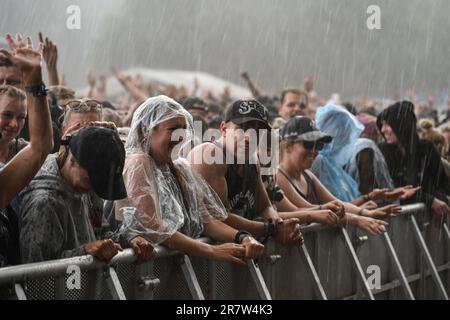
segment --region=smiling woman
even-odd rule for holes
[[[193,136],[192,116],[179,104],[166,96],[157,96],[146,100],[135,112],[126,144],[127,157],[123,173],[128,196],[116,204],[116,218],[123,221],[122,227],[138,231],[154,245],[162,243],[172,249],[194,255],[201,256],[217,260],[234,262],[243,265],[245,259],[256,259],[262,252],[264,247],[247,232],[236,230],[223,223],[227,216],[227,212],[220,199],[210,186],[194,171],[186,159],[175,157],[177,146],[189,143]],[[225,244],[211,245],[196,241],[202,234]]]
[[[25,94],[22,91],[11,86],[5,85],[7,86],[0,86],[0,131],[1,135],[0,140],[0,167],[2,167],[8,162],[22,149],[28,144],[25,140],[17,138],[24,125],[27,113],[26,100]]]

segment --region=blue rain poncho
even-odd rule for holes
[[[373,163],[375,183],[374,188],[384,188],[393,189],[394,187],[393,182],[391,178],[383,155],[378,147],[375,142],[369,139],[363,138],[359,138],[355,144],[351,152],[351,157],[349,161],[344,168],[347,173],[360,185],[360,177],[359,173],[357,157],[360,152],[366,149],[371,149],[373,152]]]
[[[348,174],[344,171],[343,167],[348,163],[352,155],[354,146],[365,127],[352,115],[348,111],[341,107],[330,104],[318,109],[316,115],[316,122],[320,130],[330,135],[333,139],[331,143],[325,146],[312,165],[311,170],[329,191],[340,200],[348,202],[352,201],[360,196],[360,194],[357,182]]]

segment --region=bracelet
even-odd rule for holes
[[[318,210],[322,210],[322,205],[319,205]]]
[[[269,219],[268,222],[264,223],[264,238],[262,241],[263,245],[264,244],[267,242],[270,237],[275,235],[277,230],[276,231],[276,226],[272,221],[272,219]]]
[[[271,237],[269,236],[274,236],[276,232],[276,227],[274,223],[273,224],[272,219],[269,219],[268,222],[264,223],[264,236],[267,238]]]
[[[40,83],[42,84],[26,86],[25,88],[24,88],[27,93],[31,93],[34,97],[43,97],[47,96],[47,91],[46,87],[44,83]]]
[[[362,208],[358,211],[357,215],[359,216],[363,216],[362,213],[363,215],[364,208]]]
[[[237,244],[241,244],[245,237],[250,236],[252,236],[249,232],[245,231],[238,231],[235,236],[234,241]]]
[[[363,195],[363,197],[362,197],[365,203],[366,202],[370,201],[370,195]]]

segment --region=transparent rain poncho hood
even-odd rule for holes
[[[316,123],[320,130],[330,135],[333,139],[331,143],[325,146],[312,165],[311,170],[331,193],[342,201],[351,201],[357,198],[360,194],[357,182],[349,175],[344,171],[343,167],[350,159],[353,146],[365,128],[355,117],[342,107],[329,104],[318,109],[316,115]]]
[[[203,233],[203,224],[215,219],[224,220],[227,216],[226,210],[218,196],[201,176],[193,171],[186,159],[178,158],[165,164],[158,166],[153,158],[150,143],[157,126],[171,119],[178,118],[184,119],[187,128],[174,133],[178,142],[178,136],[183,135],[183,144],[190,143],[193,138],[193,129],[192,116],[179,104],[166,96],[158,96],[147,100],[137,109],[133,117],[129,134],[125,145],[127,156],[124,171],[124,179],[128,195],[127,199],[119,201],[116,212],[120,221],[123,217],[122,228],[127,228],[146,238],[154,244],[161,243],[178,231],[193,238],[197,238]]]

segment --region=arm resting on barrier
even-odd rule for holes
[[[209,237],[217,241],[225,243],[228,242],[233,242],[238,231],[234,229],[220,221],[216,220],[212,220],[211,222],[204,224],[204,235]],[[256,259],[263,253],[264,247],[262,244],[257,241],[249,234],[243,238],[241,243],[245,249],[245,259]]]
[[[245,255],[245,249],[243,245],[231,243],[227,243],[219,245],[210,245],[191,238],[179,232],[175,232],[170,238],[162,243],[173,250],[176,250],[190,255],[206,257],[214,260],[231,262],[236,263],[241,265],[245,265],[244,259]]]

